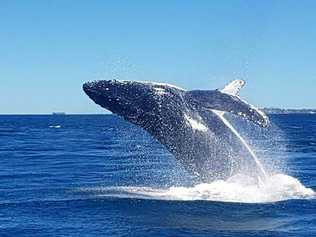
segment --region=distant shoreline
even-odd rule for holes
[[[272,108],[262,108],[263,111],[268,114],[316,114],[316,109],[288,109]]]

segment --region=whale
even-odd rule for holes
[[[152,137],[163,145],[180,163],[188,172],[198,179],[205,182],[227,178],[243,170],[252,173],[258,173],[255,163],[251,161],[249,153],[241,143],[239,138],[233,133],[222,118],[227,114],[247,121],[261,127],[265,128],[269,126],[269,119],[262,111],[240,98],[238,93],[245,84],[244,80],[235,80],[226,85],[223,89],[207,90],[188,90],[169,84],[151,82],[106,80],[84,82],[83,89],[90,99],[105,109],[148,132]]]

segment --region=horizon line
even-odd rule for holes
[[[5,116],[12,115],[10,116],[19,115],[30,115],[28,116],[37,115],[41,115],[46,116],[44,115],[58,116],[77,115],[112,115],[114,114],[110,111],[105,110],[104,112],[98,113],[75,113],[59,112],[58,111],[56,115],[56,112],[46,113],[0,113],[0,116]],[[298,111],[316,111],[316,108],[286,108],[268,107],[259,108],[259,109],[264,110],[281,110]],[[62,114],[57,114],[60,113]]]

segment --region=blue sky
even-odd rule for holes
[[[228,81],[239,78],[247,80],[247,85],[240,95],[250,102],[261,107],[316,108],[316,26],[316,1],[142,1],[12,1],[2,0],[0,4],[0,81],[1,85],[0,102],[0,113],[50,113],[54,111],[64,111],[68,113],[99,113],[104,111],[92,103],[82,92],[81,86],[84,81],[99,79],[118,79],[166,82],[190,89],[211,89],[224,86]]]

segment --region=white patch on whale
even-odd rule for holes
[[[186,122],[187,120],[187,122],[192,128],[192,129],[204,132],[206,132],[208,129],[204,124],[199,121],[196,120],[192,118],[186,114],[184,115]]]
[[[164,88],[156,87],[154,87],[154,89],[155,93],[159,95],[163,95],[167,94]]]

